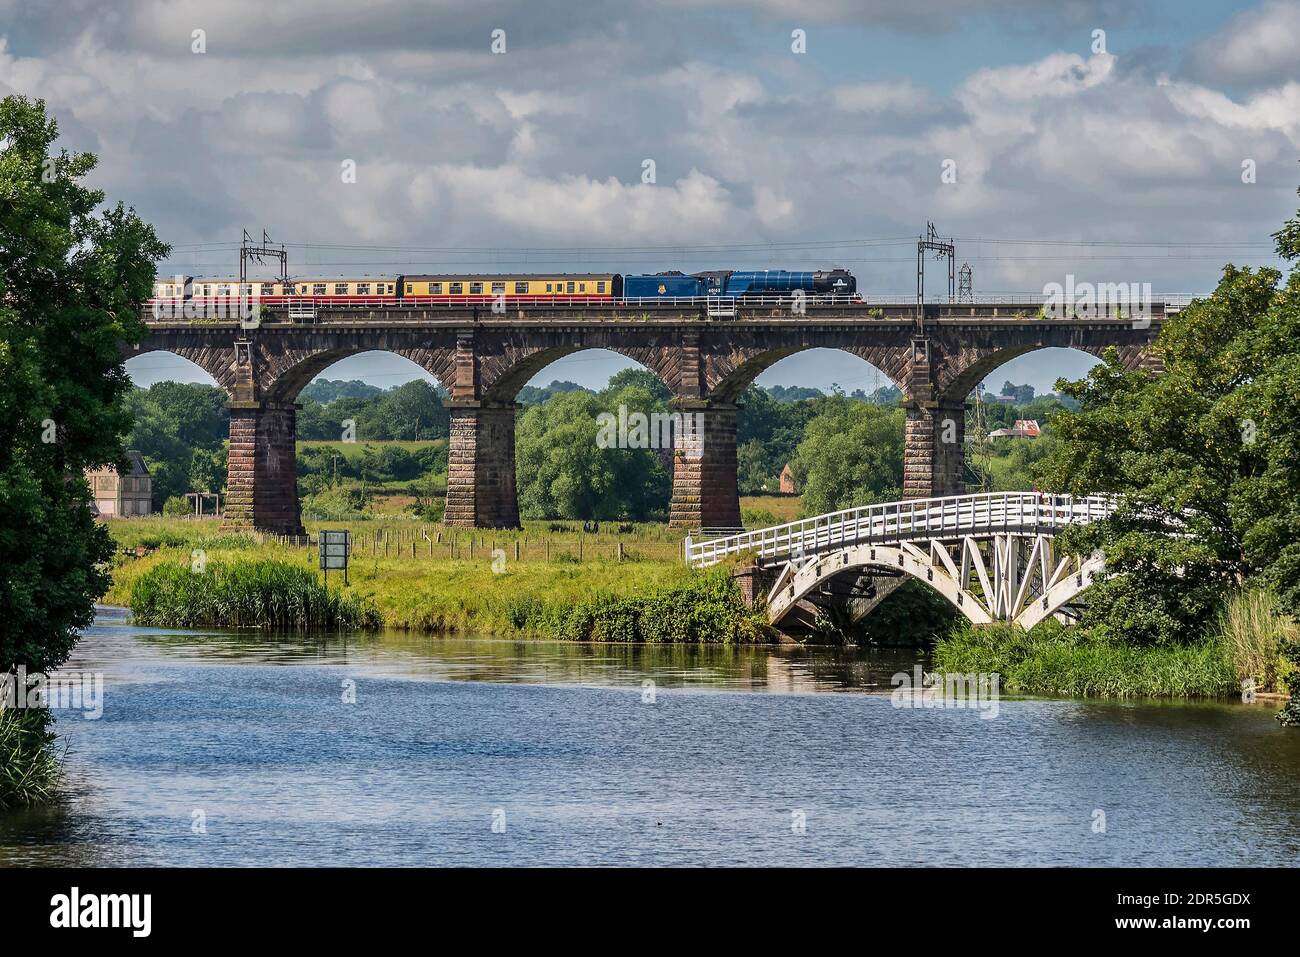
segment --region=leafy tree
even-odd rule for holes
[[[668,387],[660,378],[648,369],[637,367],[629,367],[612,375],[602,393],[616,393],[630,386],[639,388],[653,396],[657,406],[666,406],[672,396]]]
[[[122,365],[119,343],[141,339],[140,305],[151,293],[156,261],[168,252],[150,227],[122,205],[100,210],[104,195],[81,184],[97,163],[90,153],[52,152],[58,125],[46,115],[44,102],[11,95],[0,101],[0,568],[0,670],[22,665],[43,672],[65,662],[80,629],[92,621],[94,601],[104,592],[109,580],[99,566],[113,554],[106,530],[91,518],[89,489],[82,477],[84,469],[109,465],[127,468],[122,440],[131,424],[123,401],[131,386]]]
[[[538,387],[527,385],[520,390],[516,397],[518,403],[526,405],[540,405],[553,396],[567,392],[581,391],[590,393],[592,391],[569,381],[562,381],[555,380],[547,387]]]
[[[824,393],[819,389],[811,387],[787,386],[771,386],[761,390],[771,397],[775,401],[781,403],[791,403],[811,399],[823,397]]]
[[[384,389],[366,383],[360,380],[340,380],[318,379],[308,384],[299,395],[299,402],[309,400],[325,406],[339,398],[359,398],[364,399],[377,397],[383,393]]]
[[[1070,531],[1063,544],[1080,549],[1103,548],[1107,561],[1107,578],[1093,587],[1083,625],[1103,637],[1149,644],[1186,640],[1200,634],[1225,594],[1243,584],[1275,587],[1290,611],[1300,610],[1300,488],[1300,392],[1300,269],[1294,269],[1282,288],[1278,270],[1229,267],[1212,295],[1165,321],[1155,347],[1165,366],[1161,376],[1123,369],[1112,349],[1084,381],[1057,385],[1082,404],[1078,413],[1062,412],[1052,421],[1060,440],[1045,475],[1052,488],[1076,492],[1108,492],[1126,495],[1127,505],[1113,520]],[[1294,219],[1278,236],[1278,254],[1294,259],[1298,251],[1289,244],[1297,232]]]
[[[766,487],[773,479],[770,469],[770,456],[763,443],[757,440],[750,440],[737,446],[737,460],[738,488],[741,495],[753,495],[772,490]]]
[[[446,391],[423,380],[415,380],[388,390],[375,390],[375,394],[359,395],[347,394],[334,398],[326,404],[311,399],[303,400],[297,423],[299,439],[338,441],[344,438],[344,421],[351,420],[354,427],[354,438],[361,441],[420,440],[446,438],[449,433],[449,413],[444,403]]]
[[[224,487],[226,462],[225,443],[228,436],[229,418],[224,391],[215,386],[165,381],[146,389],[133,389],[126,397],[126,406],[134,421],[126,440],[127,447],[141,452],[151,473],[155,506],[191,491],[218,491]]]
[[[525,518],[614,519],[637,520],[665,514],[672,479],[659,449],[600,448],[598,441],[600,412],[616,413],[619,404],[647,415],[664,408],[654,395],[640,386],[633,385],[595,395],[585,391],[572,391],[554,396],[541,405],[529,407],[520,417],[516,432],[516,456],[520,513]]]
[[[799,444],[792,468],[801,492],[804,513],[813,515],[876,502],[902,498],[904,411],[900,408],[893,409],[851,400],[841,395],[826,399],[818,415],[808,423],[805,439]]]
[[[1027,404],[1033,401],[1035,396],[1035,389],[1030,385],[1016,385],[1007,380],[1005,380],[1000,395],[1013,397],[1017,404]]]

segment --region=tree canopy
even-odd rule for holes
[[[1300,268],[1293,268],[1284,285],[1278,269],[1240,269],[1229,265],[1213,294],[1165,321],[1154,348],[1164,365],[1163,375],[1124,369],[1113,350],[1082,381],[1057,385],[1082,404],[1077,412],[1062,412],[1053,420],[1059,440],[1043,474],[1050,488],[1079,493],[1119,493],[1128,505],[1112,520],[1070,532],[1067,541],[1082,549],[1103,548],[1107,563],[1107,578],[1093,587],[1083,624],[1100,634],[1143,643],[1164,643],[1199,634],[1231,589],[1256,585],[1277,591],[1287,609],[1300,612],[1300,310]],[[1279,256],[1295,262],[1300,225],[1295,218],[1277,235]]]
[[[144,332],[138,308],[151,293],[156,263],[168,250],[151,228],[122,204],[102,210],[103,194],[82,184],[97,164],[92,154],[53,150],[59,130],[41,102],[11,95],[0,101],[0,567],[0,670],[21,664],[43,672],[65,661],[80,628],[92,621],[94,601],[104,592],[108,577],[96,567],[112,554],[111,539],[92,517],[84,469],[112,464],[126,468],[122,437],[132,425],[123,400],[131,385],[122,366],[119,342],[138,341]]]

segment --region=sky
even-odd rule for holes
[[[866,295],[910,297],[915,287],[915,239],[931,220],[972,269],[975,295],[1039,294],[1049,281],[1149,282],[1157,295],[1210,292],[1224,263],[1276,265],[1269,236],[1296,208],[1300,165],[1300,0],[1235,3],[1093,0],[588,0],[584,2],[395,0],[223,0],[0,0],[0,90],[44,98],[59,122],[64,146],[99,156],[93,184],[137,209],[174,248],[163,274],[235,275],[242,229],[287,243],[294,275],[392,275],[404,272],[849,267]],[[759,383],[871,389],[885,380],[859,358],[820,350],[791,357],[765,371]],[[1058,376],[1080,376],[1094,359],[1053,349],[1013,360],[988,378],[995,392],[1006,378],[1049,391]],[[323,373],[388,386],[425,375],[400,357],[369,354],[345,359]],[[587,351],[542,369],[534,384],[566,379],[597,388],[628,359]],[[180,358],[153,353],[127,364],[135,382],[209,379]]]

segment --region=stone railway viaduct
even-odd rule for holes
[[[231,321],[147,319],[148,332],[140,343],[122,345],[124,359],[159,350],[178,354],[203,368],[228,393],[231,416],[226,523],[292,535],[303,533],[296,487],[296,396],[312,379],[341,358],[368,351],[389,351],[417,363],[448,390],[451,421],[446,524],[508,528],[518,526],[514,448],[517,393],[536,373],[558,358],[586,349],[608,349],[651,369],[671,391],[676,409],[699,414],[703,429],[698,455],[675,450],[670,522],[679,527],[714,529],[740,526],[736,452],[737,399],[757,375],[780,359],[811,348],[837,348],[870,362],[903,392],[906,415],[904,495],[925,498],[962,492],[964,405],[977,383],[1006,361],[1036,349],[1066,347],[1097,355],[1113,345],[1125,366],[1159,369],[1150,349],[1165,316],[1159,303],[1150,318],[1039,319],[1039,303],[927,304],[920,315],[916,303],[819,305],[810,302],[798,316],[786,306],[737,307],[727,318],[710,316],[706,304],[634,306],[534,304],[496,316],[488,308],[404,307],[322,309],[309,322],[273,312],[252,329]]]

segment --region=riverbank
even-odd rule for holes
[[[937,642],[933,652],[934,669],[940,672],[999,673],[1003,689],[1012,694],[1121,698],[1225,698],[1260,699],[1286,704],[1297,685],[1293,644],[1284,637],[1291,622],[1281,616],[1282,626],[1271,636],[1258,630],[1243,635],[1224,628],[1211,628],[1206,635],[1184,644],[1145,647],[1101,641],[1081,630],[1047,622],[1028,633],[1006,626],[975,628],[963,623]]]
[[[433,635],[482,635],[602,642],[755,643],[777,638],[762,618],[746,608],[727,569],[696,573],[678,562],[595,559],[514,562],[502,551],[480,550],[481,560],[354,557],[345,589],[339,575],[332,576],[328,594],[320,583],[313,595],[300,576],[315,576],[315,552],[271,543],[224,546],[198,547],[202,570],[195,571],[195,548],[162,548],[140,558],[123,557],[117,562],[105,603],[133,608],[139,623],[172,627],[229,627],[367,629],[383,627]]]
[[[760,615],[746,608],[727,568],[697,573],[680,562],[676,534],[661,526],[608,526],[595,534],[566,523],[533,523],[521,533],[496,533],[408,523],[356,524],[353,536],[370,544],[354,553],[346,589],[336,572],[327,591],[319,582],[316,550],[243,535],[220,534],[214,523],[174,521],[159,522],[117,521],[109,526],[122,546],[166,543],[141,557],[123,554],[116,561],[106,603],[134,608],[142,625],[324,629],[339,630],[385,628],[442,636],[466,635],[593,642],[739,644],[783,641]],[[897,628],[917,630],[911,639],[919,646],[935,640],[934,665],[939,672],[1000,673],[1004,691],[1013,694],[1092,697],[1237,698],[1247,686],[1254,694],[1289,693],[1294,669],[1280,652],[1290,622],[1259,596],[1231,603],[1216,633],[1187,644],[1149,648],[1097,642],[1076,630],[1045,623],[1029,635],[1005,628],[972,628],[960,623],[950,634],[936,635],[916,629],[915,614]],[[192,573],[197,560],[219,581]],[[261,562],[264,574],[251,572]]]

